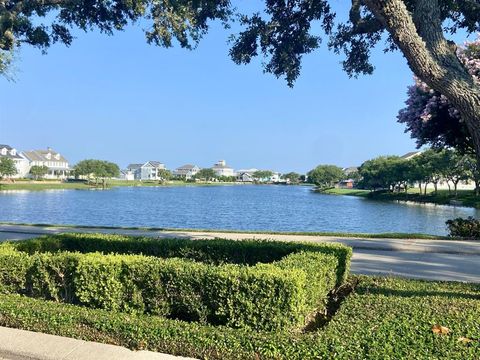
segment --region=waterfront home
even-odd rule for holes
[[[120,177],[118,177],[122,180],[131,181],[135,180],[134,174],[131,170],[125,169],[127,170],[121,170],[120,173]]]
[[[347,180],[343,180],[339,181],[336,187],[341,188],[347,189],[351,189],[354,188],[355,184],[355,180],[351,179],[345,179]]]
[[[29,172],[30,167],[29,162],[25,157],[14,148],[8,145],[0,144],[0,158],[8,158],[14,161],[17,172],[17,174],[10,177],[15,178],[22,178],[26,176]]]
[[[253,174],[259,170],[255,168],[250,168],[252,169],[241,169],[236,172],[236,180],[240,182],[254,182],[255,180]]]
[[[161,176],[159,175],[159,171],[166,169],[164,164],[158,161],[148,161],[143,164],[130,164],[127,168],[127,172],[132,172],[134,180],[162,180]]]
[[[173,173],[174,176],[180,177],[186,180],[190,180],[194,176],[200,171],[200,169],[197,165],[187,164],[186,164],[174,170]]]
[[[29,169],[33,166],[44,166],[48,168],[48,171],[44,178],[49,179],[65,179],[69,175],[70,171],[68,160],[64,156],[49,147],[45,150],[35,150],[27,151],[23,152],[24,157],[29,160]]]
[[[234,169],[228,166],[227,165],[225,160],[221,160],[214,164],[212,168],[218,177],[223,176],[229,177],[234,176],[236,175]]]

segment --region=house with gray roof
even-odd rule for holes
[[[140,164],[140,163],[128,165],[127,170],[132,173],[135,180],[163,180],[159,173],[160,170],[165,170],[166,168],[164,164],[158,161],[147,161],[146,163]]]
[[[196,165],[191,164],[187,164],[178,168],[173,171],[173,175],[179,177],[183,178],[186,180],[190,180],[194,176],[200,171],[200,167]]]
[[[0,144],[0,158],[8,158],[14,161],[17,170],[17,174],[11,177],[14,178],[22,178],[28,175],[30,169],[29,162],[23,155],[14,148],[8,145],[4,144]]]
[[[28,159],[30,167],[35,166],[45,166],[48,168],[48,172],[45,178],[50,179],[65,179],[69,174],[71,170],[69,166],[69,162],[63,155],[49,147],[45,149],[27,151],[23,152],[24,157]]]

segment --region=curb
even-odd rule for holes
[[[117,360],[194,360],[194,359],[147,351],[132,351],[126,348],[118,346],[80,340],[58,336],[4,327],[0,327],[0,358],[7,360]]]

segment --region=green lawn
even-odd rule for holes
[[[320,316],[307,327],[303,329],[272,332],[257,332],[226,327],[205,326],[194,322],[190,323],[153,316],[118,313],[34,299],[16,295],[0,295],[0,325],[89,340],[120,345],[135,349],[144,349],[203,359],[253,359],[257,360],[270,359],[302,360],[313,359],[459,359],[479,359],[480,348],[480,285],[445,282],[433,282],[371,277],[352,277],[349,282],[354,291],[345,286],[344,293],[332,298],[328,316]],[[446,327],[445,334],[437,334],[432,329],[437,325]]]
[[[49,181],[41,182],[17,181],[14,183],[0,183],[0,190],[29,190],[34,191],[64,189],[88,189],[95,188],[95,185],[89,185],[79,182],[66,183]],[[230,185],[234,183],[219,182],[203,183],[194,183],[179,181],[172,181],[165,183],[161,183],[157,181],[140,181],[112,180],[108,180],[107,185],[108,187],[131,186],[135,187],[139,186],[144,187],[151,186],[213,186]],[[100,181],[98,187],[102,186]]]

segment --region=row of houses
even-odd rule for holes
[[[50,148],[20,152],[16,149],[6,144],[0,144],[0,158],[9,158],[14,161],[17,170],[17,174],[11,177],[16,178],[22,178],[29,177],[29,173],[32,166],[44,166],[48,168],[48,171],[44,178],[53,179],[61,179],[66,178],[71,170],[67,159],[61,154]]]
[[[44,166],[49,169],[44,178],[51,179],[65,179],[70,175],[72,170],[67,159],[61,154],[51,148],[26,151],[20,151],[8,145],[0,144],[0,158],[5,157],[13,160],[18,173],[11,178],[26,178],[30,177],[30,169],[34,166]],[[166,170],[165,164],[159,161],[148,161],[144,163],[137,163],[129,164],[126,169],[121,171],[120,178],[126,180],[140,180],[145,181],[162,179],[162,170]],[[217,176],[222,177],[235,177],[237,181],[244,182],[252,182],[258,180],[272,182],[281,182],[280,174],[275,172],[272,176],[267,179],[255,179],[253,174],[259,170],[255,168],[235,170],[227,164],[225,160],[220,160],[211,167]],[[172,171],[174,176],[187,180],[191,180],[201,169],[199,166],[192,164],[186,164]]]
[[[162,174],[161,170],[166,170],[165,164],[158,161],[148,161],[145,163],[130,164],[127,168],[121,172],[121,178],[125,180],[140,180],[144,181],[153,180],[162,180]],[[211,168],[218,177],[235,177],[236,181],[245,182],[252,182],[258,180],[273,182],[281,182],[280,173],[275,172],[272,176],[267,179],[255,179],[253,174],[259,170],[255,168],[249,169],[243,169],[235,171],[232,167],[228,166],[225,160],[220,160],[214,164]],[[181,178],[188,181],[192,179],[202,168],[194,164],[185,164],[172,171],[172,175],[176,177]]]

